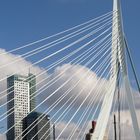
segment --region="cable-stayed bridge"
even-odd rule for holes
[[[7,67],[11,68],[11,72],[10,74],[5,71],[1,74],[4,76],[0,79],[1,85],[7,84],[6,90],[4,87],[0,94],[0,100],[3,101],[0,106],[1,111],[0,118],[1,123],[6,121],[7,125],[7,129],[3,132],[7,137],[8,140],[16,140],[29,139],[34,140],[38,138],[44,140],[54,139],[59,140],[63,139],[84,140],[90,128],[89,123],[95,120],[96,124],[94,132],[90,136],[90,140],[101,140],[105,139],[105,135],[110,139],[121,139],[122,136],[120,123],[121,117],[120,112],[126,108],[125,100],[129,104],[126,106],[129,108],[132,121],[133,129],[136,140],[140,140],[140,133],[133,94],[129,81],[128,71],[126,59],[126,51],[128,52],[134,73],[138,86],[139,86],[138,80],[135,71],[124,34],[122,21],[121,10],[119,0],[114,0],[113,10],[98,17],[86,22],[56,34],[31,43],[6,52],[4,51],[0,55],[1,58],[11,58],[11,61],[4,62],[0,67],[1,70]],[[111,123],[114,123],[110,119],[114,114],[118,117],[117,124],[117,132],[111,131]],[[22,51],[22,55],[18,56],[12,55]],[[110,131],[117,135],[110,138]],[[24,60],[32,60],[32,64],[28,62]],[[19,65],[23,66],[18,68],[13,66]],[[55,126],[56,132],[54,135],[54,127]],[[37,127],[38,131],[34,131]],[[2,110],[6,107],[5,111]]]

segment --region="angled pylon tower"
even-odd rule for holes
[[[119,61],[122,75],[124,84],[125,84],[125,89],[127,97],[127,100],[129,104],[130,114],[131,114],[132,122],[134,130],[136,140],[140,140],[140,133],[137,119],[136,114],[135,107],[129,81],[125,53],[125,47],[126,47],[123,29],[121,12],[120,1],[118,0],[114,0],[113,9],[113,16],[112,35],[112,49],[111,66],[111,70],[110,81],[112,84],[112,86],[108,91],[105,96],[102,106],[101,111],[97,120],[97,122],[96,127],[91,139],[94,140],[103,140],[107,126],[109,117],[111,112],[111,108],[113,104],[113,99],[117,83],[118,64],[118,60]],[[117,35],[117,39],[113,37]]]

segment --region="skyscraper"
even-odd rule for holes
[[[9,130],[7,134],[7,140],[13,140],[22,133],[22,121],[19,121],[27,115],[30,110],[29,111],[30,106],[29,101],[29,82],[26,81],[26,77],[19,75],[14,75],[7,78],[7,86],[8,90],[7,101],[8,102],[7,107],[7,112],[8,110],[7,117],[7,129]],[[20,136],[19,139],[21,138]]]
[[[36,79],[35,75],[31,74],[27,75],[29,76],[15,75],[11,76],[7,78],[7,103],[8,101],[7,108],[7,112],[8,110],[7,116],[8,114],[7,121],[7,129],[9,130],[7,134],[7,140],[14,140],[15,138],[16,137],[22,134],[23,124],[21,120],[27,116],[27,114],[35,108],[35,97],[34,99],[35,94],[34,94],[36,90]],[[33,99],[30,101],[31,97]],[[21,138],[20,136],[19,139]],[[13,126],[15,127],[12,127]]]

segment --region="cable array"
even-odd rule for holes
[[[11,65],[21,60],[20,57],[23,57],[23,59],[33,56],[41,52],[49,49],[52,47],[54,47],[60,43],[64,41],[68,40],[85,32],[90,30],[89,34],[85,35],[79,39],[62,48],[56,52],[53,53],[48,56],[45,57],[41,60],[35,62],[31,65],[33,66],[42,62],[47,59],[52,57],[63,51],[80,42],[94,35],[94,33],[98,35],[96,36],[80,47],[71,52],[67,55],[61,58],[56,62],[45,68],[46,70],[39,74],[35,76],[37,77],[54,68],[60,64],[63,64],[63,60],[64,61],[72,57],[73,55],[78,54],[78,56],[70,61],[69,64],[75,65],[85,63],[84,67],[88,66],[91,62],[96,61],[98,57],[102,55],[101,59],[98,60],[98,62],[94,62],[95,64],[87,71],[90,72],[97,64],[99,65],[102,58],[110,51],[110,47],[108,50],[108,48],[111,44],[111,33],[107,33],[112,29],[108,26],[111,25],[111,21],[112,17],[107,16],[112,14],[113,13],[109,13],[104,16],[101,16],[101,18],[97,18],[98,20],[87,25],[86,26],[81,28],[58,39],[35,49],[23,54],[19,57],[15,58],[12,62],[2,65],[0,68],[1,69],[9,65]],[[33,97],[29,100],[31,100],[39,95],[48,88],[61,79],[63,75],[68,69],[62,73],[53,79],[52,79],[47,83],[43,85],[38,89],[34,92],[35,97]],[[53,93],[49,96],[42,102],[38,105],[36,107],[33,111],[43,104],[46,101],[53,95],[58,92],[61,88],[70,81],[72,80],[72,77],[78,73],[75,73],[71,78],[66,81],[66,83],[61,86]],[[14,108],[12,108],[4,113],[0,116],[0,121],[2,121],[12,114],[14,113],[14,109],[17,108],[18,110],[18,107],[14,106]],[[8,52],[7,53],[8,54],[27,47],[28,46],[35,44],[33,43],[29,44],[10,51]],[[2,95],[4,93],[9,90],[13,88],[14,87],[10,87],[10,88],[5,90],[0,93],[2,96],[0,98],[1,99],[5,98],[8,95]],[[67,90],[67,95],[78,85],[83,78],[74,86]],[[52,74],[40,81],[36,84],[38,85],[42,83],[46,80],[50,78]],[[13,101],[15,98],[13,98],[0,106],[0,108],[1,108],[5,106],[9,103]],[[59,102],[66,97],[64,93],[59,99]],[[15,90],[11,90],[11,91],[6,94],[12,94]],[[57,100],[52,106],[55,110],[55,104],[57,104]],[[53,111],[50,107],[46,113]],[[86,47],[94,43],[91,48],[91,46],[86,49]],[[1,79],[2,82],[4,79],[5,81],[6,77]],[[4,133],[6,134],[11,128]],[[78,53],[82,50],[83,51],[82,53]],[[1,55],[5,55],[6,53],[2,53],[4,54],[0,54]],[[17,73],[14,73],[9,76],[11,76]],[[102,32],[98,34],[96,33],[100,32],[101,30]],[[41,41],[38,41],[34,43],[37,43]],[[16,126],[16,124],[15,124],[12,128]],[[97,29],[93,30],[93,28]],[[92,29],[93,31],[90,31]],[[104,55],[101,54],[105,53],[104,54]],[[18,139],[18,138],[19,137],[15,138]]]
[[[19,135],[15,136],[14,140],[21,140],[28,136],[33,130],[46,116],[46,115],[50,115],[50,120],[43,124],[42,128],[30,139],[34,140],[41,131],[51,122],[55,123],[56,129],[56,140],[60,140],[73,122],[75,124],[67,136],[67,140],[79,139],[83,140],[89,128],[88,123],[92,121],[97,119],[107,90],[112,91],[114,87],[113,84],[115,80],[110,78],[112,71],[111,67],[116,65],[116,60],[112,61],[112,53],[116,52],[118,48],[116,50],[112,49],[113,41],[119,40],[118,44],[121,44],[122,40],[120,40],[120,34],[117,33],[112,35],[112,28],[116,30],[115,25],[116,23],[112,25],[112,21],[118,17],[113,15],[118,11],[112,12],[112,11],[93,19],[61,32],[41,39],[0,54],[0,57],[14,53],[18,53],[18,51],[24,51],[23,55],[17,55],[12,61],[7,63],[0,66],[0,70],[18,63],[22,60],[29,60],[36,59],[30,65],[26,66],[21,70],[11,73],[8,77],[17,74],[21,74],[26,70],[37,66],[41,66],[40,72],[35,74],[36,79],[41,78],[34,86],[28,88],[31,90],[37,87],[37,88],[29,99],[30,104],[32,100],[42,98],[40,103],[39,101],[34,108],[28,112],[28,114],[24,115],[3,133],[6,134],[13,130],[17,126],[22,123],[25,118],[26,117],[37,110],[42,109],[39,117],[34,121],[24,130]],[[14,115],[15,110],[20,110],[20,106],[15,105],[7,110],[2,114],[0,114],[0,123],[13,115]],[[7,96],[8,97],[15,95],[15,85],[10,86],[12,87],[8,87],[2,91],[0,91],[0,100],[4,100]],[[47,140],[53,132],[52,127],[54,126],[50,126],[40,138],[42,140]],[[0,110],[1,110],[15,101],[17,97],[13,96],[13,97],[0,105]],[[115,94],[114,98],[114,102],[112,108],[112,112],[116,111],[117,98]],[[58,69],[64,66],[68,66],[63,70],[59,74],[55,73]],[[4,82],[7,78],[6,74],[5,76],[0,79],[0,83]],[[65,121],[65,126],[60,130],[58,131],[59,126]],[[111,122],[108,127],[108,136],[111,128]],[[120,101],[124,100],[123,94],[120,97]],[[31,76],[28,77],[28,82],[32,81]],[[122,102],[120,104],[120,108],[124,106]],[[22,92],[17,95],[20,96],[23,94]],[[27,79],[22,81],[27,83]],[[76,76],[77,80],[74,80]],[[80,77],[77,78],[78,74]],[[45,136],[50,133],[47,137]],[[55,99],[53,98],[59,96]],[[62,84],[59,83],[62,81]],[[83,82],[87,81],[87,83]]]

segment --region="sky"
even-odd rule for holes
[[[9,50],[16,48],[31,42],[38,40],[47,36],[51,35],[69,28],[84,22],[99,16],[112,10],[112,0],[103,0],[105,1],[97,0],[40,0],[42,1],[34,0],[29,0],[31,1],[26,0],[22,1],[16,0],[8,1],[10,0],[1,0],[0,3],[0,47],[4,49]],[[140,42],[139,36],[140,30],[139,26],[140,22],[139,16],[140,10],[139,6],[140,4],[139,0],[135,1],[121,0],[122,6],[122,10],[124,26],[125,33],[127,37],[129,47],[130,47],[135,64],[138,75],[140,78],[139,70],[140,72],[140,67],[138,59],[140,50],[139,46]]]
[[[7,51],[21,46],[40,39],[46,37],[74,26],[82,23],[99,16],[112,10],[112,0],[54,0],[26,0],[22,1],[16,0],[0,0],[0,48],[7,50]],[[121,0],[122,4],[122,11],[123,17],[124,29],[127,39],[129,47],[130,47],[133,58],[138,75],[140,79],[140,72],[139,74],[140,69],[139,58],[140,46],[139,48],[140,41],[139,37],[140,31],[139,24],[140,26],[140,20],[139,16],[140,10],[139,5],[140,7],[140,1]],[[130,80],[133,81],[133,76]]]

